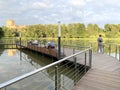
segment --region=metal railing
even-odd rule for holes
[[[19,41],[19,39],[14,38],[8,39],[10,38],[6,39],[0,39],[0,49],[14,49],[18,48],[17,45],[17,44]]]
[[[120,45],[118,44],[108,43],[104,43],[103,52],[103,53],[113,57],[119,60],[120,62]],[[91,47],[93,47],[92,51],[95,52],[97,52],[97,43],[91,43]]]
[[[40,68],[36,70],[30,72],[21,76],[15,78],[1,84],[0,85],[0,90],[20,90],[22,89],[27,90],[25,89],[32,90],[64,90],[71,90],[71,89],[77,82],[87,71],[91,67],[92,57],[92,50],[91,48],[87,48],[87,49],[80,51],[71,55],[53,63]],[[49,73],[50,77],[47,77]]]
[[[110,56],[114,57],[120,61],[120,45],[116,44],[108,43],[104,45],[104,53],[108,54]]]

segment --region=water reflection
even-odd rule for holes
[[[34,70],[35,69],[42,67],[52,62],[52,59],[50,58],[46,58],[45,56],[33,53],[34,52],[26,51],[26,52],[15,49],[6,49],[1,51],[4,51],[1,53],[0,60],[0,83],[1,83],[8,80],[16,77],[29,72]]]
[[[42,67],[49,64],[53,62],[55,60],[51,57],[52,58],[46,57],[46,56],[36,52],[34,52],[27,50],[23,50],[20,52],[24,52],[23,53],[28,55],[21,55],[21,57],[28,61],[31,65],[37,64],[41,67]]]
[[[49,58],[45,56],[38,53],[33,52],[28,50],[24,50],[10,49],[5,49],[1,55],[0,58],[0,83],[2,83],[9,80],[24,74],[39,68],[49,64],[55,61],[54,60],[54,59],[49,57]],[[45,70],[44,71],[34,75],[31,77],[14,84],[8,87],[7,86],[7,90],[19,90],[23,88],[26,90],[25,88],[27,88],[29,90],[48,90],[52,90],[56,87],[54,86],[55,84],[54,80],[55,78],[55,66],[54,66],[50,68]],[[65,64],[60,64],[58,77],[59,81],[59,88],[61,88],[63,90],[69,90],[74,84],[74,71],[75,71],[74,67],[67,67],[63,65]],[[8,54],[9,53],[11,54]],[[28,84],[25,84],[26,83]]]
[[[0,49],[0,57],[2,53],[3,53],[4,49]]]
[[[12,56],[16,54],[17,52],[17,50],[15,49],[9,49],[7,50],[8,56]]]

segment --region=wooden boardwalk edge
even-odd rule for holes
[[[86,73],[87,74],[83,76],[81,80],[79,80],[79,81],[74,87],[72,90],[120,90],[120,62],[114,58],[107,55],[94,53],[93,56],[92,68]]]

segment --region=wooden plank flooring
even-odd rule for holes
[[[94,53],[93,56],[92,67],[81,80],[77,83],[73,89],[74,90],[120,90],[120,62],[116,59],[107,55]]]

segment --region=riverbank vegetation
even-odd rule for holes
[[[68,24],[61,24],[61,37],[64,38],[94,38],[98,37],[99,34],[103,34],[101,35],[105,38],[120,38],[120,24],[106,24],[104,27],[104,29],[99,27],[97,24],[89,24],[86,26],[82,23],[72,23]],[[21,32],[22,37],[33,38],[47,38],[51,37],[56,38],[58,37],[58,25],[56,24],[39,24],[37,25],[30,25],[23,28],[8,28],[4,26],[0,28],[0,37],[19,37]]]

